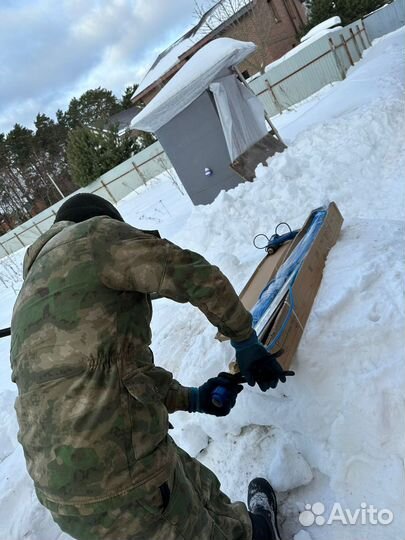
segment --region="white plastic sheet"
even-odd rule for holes
[[[151,132],[155,132],[182,111],[203,93],[209,86],[225,69],[237,65],[257,49],[253,42],[245,42],[227,38],[219,38],[212,41],[195,53],[192,57],[137,116],[131,121],[131,128]]]
[[[264,108],[262,104],[252,91],[242,84],[236,77],[236,75],[230,75],[212,83],[209,88],[213,94],[222,126],[231,160],[233,161],[251,146],[267,134],[264,113]]]

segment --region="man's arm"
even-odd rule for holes
[[[244,307],[230,282],[219,269],[208,262],[199,254],[179,247],[166,240],[161,239],[125,224],[106,219],[104,225],[106,232],[102,236],[100,249],[97,249],[97,238],[93,247],[99,264],[101,278],[106,286],[119,290],[128,290],[151,294],[156,293],[180,303],[189,302],[201,310],[212,324],[224,335],[236,341],[248,340],[252,333],[252,316]]]
[[[107,219],[91,240],[94,254],[103,283],[112,289],[135,291],[150,294],[155,293],[182,303],[189,302],[201,310],[212,324],[223,334],[236,341],[247,340],[252,333],[252,318],[250,313],[244,308],[230,282],[217,267],[210,264],[201,255],[188,250],[184,250],[168,241],[134,228],[126,224]],[[168,372],[159,367],[151,366],[147,374],[156,381],[156,386],[165,393],[162,397],[169,412],[180,410],[189,410],[190,389],[173,380],[168,384]],[[158,383],[164,379],[166,384]]]

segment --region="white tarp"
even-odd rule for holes
[[[233,161],[252,145],[266,135],[267,131],[264,114],[264,108],[262,104],[255,94],[240,82],[235,75],[230,75],[212,83],[209,88],[213,94],[222,126],[231,160]]]
[[[178,72],[143,110],[131,121],[131,128],[151,132],[155,132],[182,111],[204,92],[215,79],[227,68],[237,65],[257,49],[253,42],[245,42],[227,38],[219,38],[210,42],[197,52]]]

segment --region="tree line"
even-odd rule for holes
[[[128,86],[120,100],[111,91],[103,88],[88,90],[79,97],[71,100],[66,111],[57,110],[55,120],[44,114],[38,114],[31,130],[17,123],[9,133],[0,133],[0,234],[25,221],[62,198],[61,192],[65,196],[93,181],[101,175],[153,142],[154,138],[148,133],[139,133],[136,137],[126,134],[118,136],[118,127],[109,121],[112,115],[132,107],[131,97],[137,86]]]

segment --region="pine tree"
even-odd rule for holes
[[[18,176],[13,168],[10,154],[10,150],[7,144],[7,140],[5,135],[1,132],[0,137],[0,211],[2,215],[2,219],[10,226],[14,223],[22,222],[32,217],[28,209],[32,206],[32,200],[22,179]]]
[[[81,186],[85,186],[98,177],[101,169],[100,158],[101,138],[100,134],[87,128],[77,127],[70,134],[68,139],[67,156],[70,173],[75,184]]]
[[[341,17],[343,26],[349,24],[380,7],[386,3],[384,0],[336,0],[336,10],[337,14]]]
[[[6,140],[10,169],[17,179],[24,184],[26,192],[30,197],[33,203],[33,211],[35,212],[47,205],[51,205],[59,200],[60,196],[50,181],[44,162],[36,149],[34,132],[18,124],[16,124],[12,130],[8,133]]]
[[[310,29],[331,17],[338,15],[341,19],[344,26],[360,18],[385,4],[385,0],[309,0],[308,4],[309,10],[309,23],[303,32],[305,33]]]
[[[68,162],[73,181],[80,186],[86,186],[103,174],[130,157],[137,150],[135,142],[127,135],[120,137],[118,135],[117,129],[113,129],[107,132],[100,132],[84,127],[75,129],[70,133],[67,151]]]
[[[310,16],[309,17],[310,25],[308,26],[313,27],[327,19],[336,15],[335,1],[331,0],[311,0],[308,3]]]
[[[122,94],[121,103],[122,109],[125,110],[130,108],[135,105],[132,103],[131,99],[132,97],[139,85],[137,84],[133,84],[135,85],[128,86],[126,87],[123,96]]]
[[[34,147],[36,156],[41,162],[43,168],[47,175],[51,176],[61,190],[66,195],[74,191],[76,188],[71,179],[68,167],[66,153],[68,132],[67,129],[44,114],[38,114],[35,121],[35,125],[36,129],[34,137]]]
[[[86,91],[78,98],[73,98],[70,102],[68,109],[64,114],[60,109],[57,113],[57,118],[60,124],[69,129],[74,129],[78,127],[91,126],[95,126],[103,124],[107,118],[123,109],[119,101],[109,89],[99,88]]]
[[[119,137],[116,129],[106,130],[107,119],[117,112],[132,106],[131,97],[138,85],[127,87],[121,99],[116,98],[110,90],[99,88],[89,90],[77,98],[72,98],[66,111],[58,110],[56,114],[56,121],[44,114],[39,113],[35,120],[35,130],[28,129],[18,124],[6,135],[0,133],[0,213],[5,221],[15,224],[23,222],[43,208],[59,200],[61,196],[52,182],[52,180],[65,195],[74,191],[77,185],[84,186],[156,140],[149,134],[140,134],[134,139],[127,135]]]

